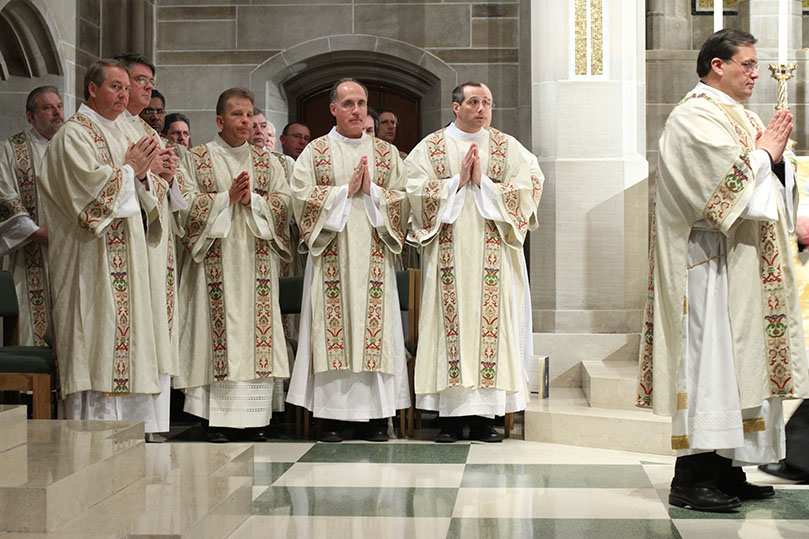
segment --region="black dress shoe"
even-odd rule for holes
[[[213,443],[225,443],[230,441],[225,429],[221,427],[207,427],[205,437],[206,441]]]
[[[333,430],[327,430],[322,432],[319,438],[319,442],[334,443],[343,442],[343,438],[339,431]]]
[[[373,442],[385,442],[389,440],[389,437],[385,429],[378,428],[378,427],[373,426],[365,429],[363,436],[363,440]]]
[[[792,481],[804,482],[809,480],[809,474],[788,465],[784,459],[783,459],[777,463],[772,463],[758,466],[758,469],[766,473],[774,476]]]
[[[459,438],[456,432],[451,431],[442,429],[436,437],[435,440],[436,443],[453,443],[457,442]]]
[[[488,443],[495,443],[502,442],[504,438],[503,434],[499,433],[494,427],[494,420],[486,418],[477,418],[470,429],[470,439]]]
[[[740,507],[741,503],[740,499],[734,496],[730,496],[715,487],[679,487],[671,486],[669,496],[669,504],[679,507],[687,508],[698,511],[709,512],[730,512]]]
[[[249,441],[256,442],[265,442],[269,440],[269,436],[267,431],[267,427],[260,427],[256,428],[251,428],[248,437]]]
[[[441,429],[435,440],[436,443],[455,443],[463,437],[463,417],[439,417],[439,422]]]
[[[737,497],[741,500],[767,499],[775,496],[775,491],[772,485],[756,485],[745,481],[744,483],[730,487],[721,486],[719,487],[721,491],[728,495]]]

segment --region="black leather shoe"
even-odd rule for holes
[[[207,427],[205,438],[207,442],[216,443],[226,443],[230,441],[230,440],[224,428],[220,427]]]
[[[380,428],[374,427],[376,426],[371,426],[365,430],[363,436],[363,440],[373,442],[385,442],[389,440],[389,437],[386,431]]]
[[[668,500],[670,505],[706,512],[730,512],[740,507],[741,503],[740,499],[734,496],[730,496],[724,493],[716,487],[679,487],[671,486]]]
[[[343,438],[339,431],[332,430],[328,430],[322,432],[319,438],[319,442],[334,443],[343,442]]]
[[[783,459],[777,463],[772,463],[758,466],[758,469],[766,473],[774,476],[792,481],[804,482],[809,481],[809,474],[803,472],[786,464],[786,461]]]
[[[481,418],[476,418],[478,421],[475,421],[470,429],[470,439],[488,443],[495,443],[502,442],[504,438],[503,434],[499,433],[494,427],[494,423],[493,419]]]
[[[441,429],[435,440],[436,443],[455,443],[463,437],[463,417],[439,417],[439,422]]]
[[[260,427],[256,428],[250,429],[249,440],[253,442],[265,442],[269,440],[269,436],[267,432],[267,427]]]
[[[457,433],[449,430],[442,429],[436,437],[435,440],[436,443],[453,443],[457,442],[459,438],[458,439]]]
[[[756,485],[745,481],[744,483],[730,487],[719,486],[721,491],[728,495],[737,497],[741,500],[767,499],[775,496],[775,491],[772,485]]]

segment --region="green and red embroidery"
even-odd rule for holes
[[[493,221],[486,219],[484,237],[484,263],[482,280],[480,361],[479,384],[481,388],[493,388],[496,384],[498,353],[498,346],[500,319],[501,243],[499,234]]]

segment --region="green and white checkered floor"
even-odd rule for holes
[[[703,538],[746,537],[758,539],[774,537],[809,538],[809,486],[788,484],[750,468],[747,479],[755,482],[777,484],[775,499],[745,503],[739,512],[727,514],[699,513],[669,506],[666,502],[674,461],[672,457],[513,440],[498,444],[462,443],[446,445],[417,441],[395,441],[379,444],[348,442],[338,444],[287,442],[255,444],[254,513],[231,537],[237,539],[258,537],[303,538],[464,538],[580,537],[607,538],[662,537]]]

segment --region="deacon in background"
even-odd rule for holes
[[[809,389],[801,314],[789,241],[795,223],[798,198],[794,175],[795,160],[785,149],[793,124],[789,111],[777,111],[767,125],[743,105],[751,96],[759,75],[754,36],[736,29],[723,29],[708,37],[697,58],[698,83],[672,111],[660,140],[660,158],[650,250],[650,277],[640,356],[638,405],[652,407],[657,414],[672,416],[672,448],[678,452],[668,503],[701,511],[732,511],[745,500],[773,497],[773,488],[748,484],[742,465],[776,462],[784,457],[783,398],[807,397]]]
[[[265,150],[248,143],[253,129],[254,94],[244,88],[232,88],[220,94],[216,106],[216,121],[220,132],[212,142],[192,148],[193,175],[183,186],[190,204],[183,214],[185,256],[182,263],[180,283],[180,300],[185,313],[180,323],[181,373],[174,386],[186,388],[185,410],[208,421],[207,440],[217,442],[246,437],[233,429],[249,429],[247,437],[257,441],[265,438],[264,428],[271,422],[274,379],[289,377],[288,359],[278,302],[278,277],[281,258],[288,260],[289,188],[279,161]]]
[[[0,255],[3,270],[12,272],[19,308],[19,343],[23,345],[46,346],[51,339],[51,304],[48,286],[47,257],[48,233],[41,214],[39,186],[42,159],[50,141],[64,123],[62,99],[54,86],[40,86],[29,93],[26,102],[26,112],[28,121],[31,125],[23,131],[14,135],[0,145]]]
[[[441,430],[435,442],[454,442],[461,438],[465,423],[470,423],[470,437],[485,442],[501,442],[504,436],[494,429],[494,417],[525,409],[528,396],[526,366],[532,354],[530,293],[522,248],[528,231],[537,227],[537,211],[544,179],[535,157],[514,138],[488,126],[494,105],[491,92],[485,84],[470,81],[452,90],[452,106],[457,120],[423,139],[406,158],[408,180],[407,193],[412,205],[413,238],[422,249],[423,287],[415,377],[416,408],[438,411]]]
[[[148,171],[159,150],[156,140],[147,136],[135,138],[122,115],[127,108],[130,80],[126,66],[117,60],[98,60],[88,67],[84,82],[85,102],[52,139],[44,158],[41,179],[42,212],[49,229],[48,265],[53,304],[54,346],[58,357],[65,412],[67,419],[143,420],[147,434],[158,429],[153,396],[161,392],[150,289],[146,233],[137,191],[157,179]]]
[[[302,240],[309,252],[304,278],[304,287],[298,350],[287,399],[290,403],[307,408],[316,417],[326,420],[321,431],[321,442],[340,442],[347,422],[354,423],[355,436],[371,441],[387,441],[387,419],[410,404],[405,361],[405,351],[393,256],[402,249],[409,210],[404,192],[405,180],[403,165],[394,146],[362,132],[367,113],[367,89],[354,79],[342,79],[330,91],[330,110],[337,124],[330,133],[313,141],[305,148],[296,162],[292,185],[295,214]]]

